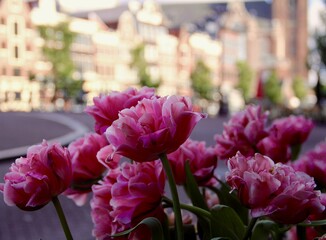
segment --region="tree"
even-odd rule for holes
[[[304,81],[301,77],[297,76],[293,79],[292,86],[292,88],[294,92],[294,94],[297,98],[301,100],[305,98],[303,97],[306,97],[307,93],[307,89],[304,83]]]
[[[281,84],[279,80],[275,71],[273,71],[269,76],[264,84],[264,93],[265,95],[272,103],[277,104],[281,103],[282,99],[281,91],[282,89]]]
[[[82,81],[77,82],[73,79],[72,75],[75,71],[75,67],[71,57],[71,53],[70,49],[73,42],[76,34],[69,29],[69,22],[61,22],[54,26],[50,26],[44,25],[39,27],[40,36],[43,38],[44,42],[42,49],[42,51],[47,60],[52,64],[51,79],[53,80],[55,91],[55,95],[53,101],[57,98],[60,93],[64,95],[65,100],[75,96],[81,89]]]
[[[321,78],[320,73],[321,69],[325,69],[326,65],[326,15],[326,11],[322,11],[320,15],[323,24],[321,26],[317,31],[316,29],[315,37],[315,41],[316,45],[315,49],[312,50],[310,56],[312,60],[309,64],[310,66],[314,67],[316,72],[317,72],[317,83],[314,89],[317,99],[316,105],[320,110],[322,106],[322,101],[326,94],[326,86],[321,82]],[[315,56],[317,52],[318,59],[317,61]],[[323,2],[326,3],[326,1]]]
[[[140,44],[133,49],[131,51],[132,59],[131,63],[131,67],[135,68],[137,71],[137,73],[139,80],[140,85],[149,87],[158,88],[161,82],[161,80],[156,81],[154,82],[151,77],[148,73],[147,68],[148,68],[147,63],[145,57],[145,46],[144,44]]]
[[[236,63],[236,64],[238,72],[238,83],[237,88],[242,92],[244,100],[245,100],[247,103],[250,97],[250,92],[253,79],[253,72],[248,63],[243,61],[240,61]]]
[[[316,42],[317,50],[319,54],[321,62],[325,67],[326,65],[326,31],[325,27],[326,21],[326,12],[322,12],[324,13],[320,15],[324,27],[318,33],[317,31],[316,38],[315,36]]]
[[[192,87],[195,93],[201,98],[209,100],[212,98],[212,90],[213,88],[211,76],[211,71],[207,65],[201,60],[198,60],[195,68],[190,75]]]

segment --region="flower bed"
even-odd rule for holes
[[[122,92],[116,92],[94,98],[94,105],[87,107],[85,111],[95,118],[94,132],[74,141],[66,148],[56,144],[50,144],[45,140],[41,144],[32,146],[28,149],[26,157],[18,158],[12,165],[0,186],[6,204],[28,211],[38,210],[50,202],[54,203],[67,239],[72,239],[73,235],[70,231],[58,198],[62,194],[73,200],[78,205],[91,204],[90,216],[94,224],[92,235],[97,239],[189,239],[188,230],[198,239],[306,239],[321,238],[326,232],[326,196],[325,192],[326,154],[326,142],[322,142],[303,155],[299,155],[301,146],[307,139],[314,126],[312,121],[302,116],[291,116],[272,120],[271,124],[267,125],[268,113],[263,111],[259,106],[249,105],[242,111],[236,114],[226,123],[222,134],[215,134],[215,146],[206,146],[206,142],[193,140],[189,137],[193,129],[200,120],[206,117],[204,113],[194,112],[190,99],[180,96],[156,96],[154,89],[144,87],[139,90],[130,88]],[[189,199],[189,204],[180,203],[177,186],[183,186]],[[219,177],[215,173],[219,162],[226,163],[228,167],[225,176]],[[167,183],[171,194],[165,193]]]

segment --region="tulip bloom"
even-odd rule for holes
[[[273,175],[281,182],[280,188],[275,192],[275,196],[269,202],[267,207],[257,211],[259,214],[263,213],[274,221],[283,224],[297,224],[307,219],[310,214],[320,214],[325,208],[321,202],[320,195],[321,195],[320,191],[313,191],[316,186],[313,178],[302,172],[295,171],[292,167],[279,163],[277,163],[272,171]]]
[[[172,169],[176,184],[182,185],[186,183],[185,166],[186,161],[189,161],[190,169],[194,176],[198,184],[202,186],[207,185],[212,178],[217,164],[217,157],[215,151],[212,147],[206,147],[206,143],[202,141],[196,141],[189,139],[181,145],[179,149],[174,152],[169,154],[168,157]]]
[[[115,233],[121,232],[128,229],[128,226],[123,226],[123,225],[113,221],[113,219],[110,213],[113,210],[110,204],[110,200],[112,197],[111,191],[112,185],[115,180],[107,178],[102,181],[100,181],[98,185],[93,185],[92,189],[93,193],[93,197],[91,201],[91,215],[94,226],[92,233],[95,238],[100,239],[110,239],[109,236]]]
[[[291,160],[291,151],[289,146],[284,144],[281,144],[279,140],[277,140],[273,135],[266,137],[260,141],[257,145],[257,148],[259,152],[263,155],[267,156],[272,159],[275,163],[279,162],[286,163]]]
[[[15,205],[23,210],[36,210],[44,206],[57,196],[66,190],[71,183],[72,177],[72,171],[69,151],[58,144],[49,144],[44,140],[42,144],[31,146],[27,151],[27,156],[19,158],[11,165],[10,172],[6,173],[4,177],[5,183],[0,185],[0,189],[4,195],[4,200],[7,205],[11,206]]]
[[[228,183],[233,189],[237,189],[240,200],[244,205],[251,209],[251,216],[256,217],[267,216],[276,222],[284,224],[295,224],[305,220],[310,215],[322,212],[325,208],[320,201],[320,191],[315,191],[316,184],[313,179],[303,172],[296,172],[292,167],[278,163],[276,164],[269,158],[260,154],[255,154],[255,156],[246,158],[238,152],[237,155],[229,160],[228,164],[229,170],[226,174],[226,179]]]
[[[98,185],[93,185],[93,198],[91,202],[92,213],[91,213],[94,225],[93,235],[99,239],[110,239],[109,236],[131,228],[138,224],[142,220],[148,217],[155,217],[163,222],[165,214],[161,203],[161,199],[164,193],[165,182],[166,180],[160,161],[146,163],[136,164],[123,163],[118,171],[113,171],[109,172],[107,178]],[[150,239],[150,233],[137,230],[130,239]]]
[[[274,178],[270,171],[273,167],[274,163],[271,159],[260,154],[255,154],[254,157],[247,157],[243,156],[239,151],[236,155],[228,160],[228,166],[229,172],[226,173],[226,180],[233,190],[237,190],[239,198],[242,204],[250,209],[265,206],[268,201],[270,197],[281,185],[280,181]]]
[[[155,161],[160,155],[164,153],[168,154],[176,150],[189,136],[191,132],[200,119],[204,118],[204,115],[193,111],[189,98],[174,96],[167,97],[147,99],[141,100],[136,106],[129,109],[125,109],[120,112],[119,117],[106,131],[105,134],[109,142],[114,148],[116,153],[138,162]]]
[[[326,141],[324,141],[320,143],[314,148],[306,153],[296,161],[293,164],[293,166],[296,170],[305,172],[306,173],[315,179],[315,181],[320,189],[326,188],[326,179],[325,175],[326,171]]]
[[[278,119],[273,121],[271,128],[271,132],[280,143],[280,145],[299,145],[306,141],[313,127],[314,126],[312,121],[301,116],[290,116],[284,118]]]
[[[133,88],[129,88],[125,91],[119,92],[114,91],[108,95],[102,95],[93,99],[94,105],[86,107],[85,112],[92,116],[95,120],[95,132],[100,133],[98,134],[103,134],[108,127],[118,118],[118,113],[125,108],[129,108],[136,105],[141,99],[146,98],[150,98],[155,95],[154,93],[155,89],[146,87],[142,87],[139,91]]]
[[[73,178],[71,187],[64,193],[69,197],[74,200],[76,204],[80,206],[86,203],[87,197],[87,193],[91,191],[91,186],[99,180],[106,169],[97,159],[97,154],[99,150],[108,144],[106,138],[102,135],[94,133],[90,133],[85,135],[85,136],[77,139],[69,144],[68,149],[71,156],[72,167],[73,171]]]
[[[236,114],[224,125],[224,129],[222,135],[215,134],[216,146],[216,151],[219,159],[227,159],[234,156],[239,150],[244,156],[252,156],[257,151],[256,146],[258,142],[262,139],[267,136],[267,131],[265,126],[267,119],[267,112],[262,112],[261,106],[256,106],[250,105],[244,110]]]

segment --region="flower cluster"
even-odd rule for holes
[[[164,211],[161,203],[161,199],[164,193],[165,183],[165,175],[160,162],[150,162],[142,164],[132,164],[125,162],[118,168],[110,170],[104,180],[100,181],[98,185],[93,185],[93,191],[94,195],[91,202],[92,212],[92,219],[94,223],[94,227],[93,234],[99,239],[105,239],[112,235],[128,229],[137,225],[142,220],[149,216],[154,217],[164,222]],[[132,239],[144,239],[147,235],[150,240],[150,234],[140,231],[132,235]]]
[[[189,98],[180,96],[156,96],[154,89],[145,87],[139,90],[131,88],[121,92],[114,92],[94,98],[94,105],[87,107],[85,111],[95,119],[95,133],[90,133],[72,142],[65,148],[57,144],[49,144],[45,141],[28,149],[26,157],[18,158],[5,176],[4,183],[0,185],[6,203],[11,206],[15,205],[24,210],[37,210],[52,201],[56,204],[58,195],[63,194],[73,200],[79,206],[89,203],[91,207],[91,217],[94,224],[92,235],[97,239],[106,240],[115,238],[124,239],[184,239],[184,224],[197,225],[192,230],[201,239],[280,239],[280,236],[296,236],[303,228],[307,234],[313,232],[314,236],[325,234],[325,198],[326,146],[324,142],[295,161],[299,154],[300,147],[307,139],[313,127],[312,121],[300,116],[291,116],[275,120],[268,124],[268,113],[263,111],[261,107],[252,105],[235,115],[225,124],[223,133],[215,135],[216,145],[207,147],[205,142],[195,140],[190,138],[191,133],[199,121],[207,115],[194,111]],[[227,164],[228,169],[223,178],[217,176],[218,159]],[[189,203],[185,204],[180,200],[177,185],[183,186]],[[62,220],[67,239],[72,239],[69,229]]]
[[[228,164],[229,171],[226,175],[226,180],[232,188],[238,190],[238,195],[241,202],[251,210],[251,216],[256,217],[267,216],[271,219],[279,223],[288,224],[295,224],[305,220],[309,215],[321,213],[325,209],[320,202],[320,191],[314,191],[316,185],[312,177],[303,172],[296,172],[292,167],[279,163],[275,164],[269,157],[257,153],[252,157],[245,158],[240,152],[235,156],[229,159]]]
[[[264,112],[260,106],[249,105],[245,110],[234,115],[224,127],[223,135],[215,134],[216,146],[216,151],[219,159],[227,159],[234,156],[239,151],[245,156],[252,156],[257,152],[270,157],[276,162],[281,162],[285,163],[292,159],[295,159],[298,152],[293,150],[300,147],[307,139],[313,127],[313,123],[312,121],[301,116],[291,116],[274,120],[268,127],[267,120],[268,112]]]
[[[19,158],[12,165],[9,172],[4,176],[5,183],[0,184],[0,189],[4,195],[4,201],[10,206],[15,205],[24,210],[36,210],[43,207],[52,200],[52,198],[57,196],[66,190],[70,185],[72,178],[72,170],[71,159],[68,150],[62,147],[58,144],[48,144],[45,140],[39,145],[31,146],[27,151],[27,156]]]

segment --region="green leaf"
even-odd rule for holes
[[[188,195],[191,200],[193,205],[202,209],[209,211],[209,209],[200,191],[197,183],[190,169],[190,166],[188,161],[186,161],[185,167],[186,179],[186,183],[185,188]],[[204,217],[197,214],[196,214],[198,218],[198,230],[203,239],[209,239],[211,238],[210,233],[210,225],[208,220]]]
[[[210,239],[212,240],[231,240],[229,238],[221,237],[217,237],[215,238]]]
[[[292,145],[291,148],[291,160],[293,161],[297,160],[298,157],[300,153],[301,149],[301,144],[295,144],[297,145]]]
[[[164,240],[163,236],[163,231],[162,226],[159,220],[153,217],[149,217],[143,220],[134,227],[130,229],[117,234],[110,236],[113,237],[117,237],[124,236],[129,234],[135,230],[140,226],[142,225],[146,225],[151,231],[152,235],[152,240]]]
[[[211,190],[217,194],[219,198],[220,202],[220,204],[228,206],[232,208],[236,211],[243,222],[244,224],[248,224],[249,219],[248,218],[249,214],[248,213],[248,209],[242,205],[238,198],[235,194],[234,192],[231,192],[231,188],[225,183],[221,181],[220,182],[220,188],[212,187],[207,187]]]
[[[185,184],[186,191],[194,206],[196,206],[208,211],[209,211],[208,207],[200,191],[197,183],[190,169],[190,166],[188,161],[187,160],[185,165],[186,181],[186,186]]]
[[[279,228],[277,224],[275,222],[268,220],[262,220],[257,222],[253,229],[252,236],[251,240],[269,240],[271,236],[273,236],[272,232],[277,233],[279,232]]]
[[[224,205],[217,205],[211,209],[212,217],[211,224],[212,236],[214,237],[218,237],[229,238],[233,240],[238,240],[242,239],[245,233],[246,228],[240,218],[234,210],[234,209]]]

